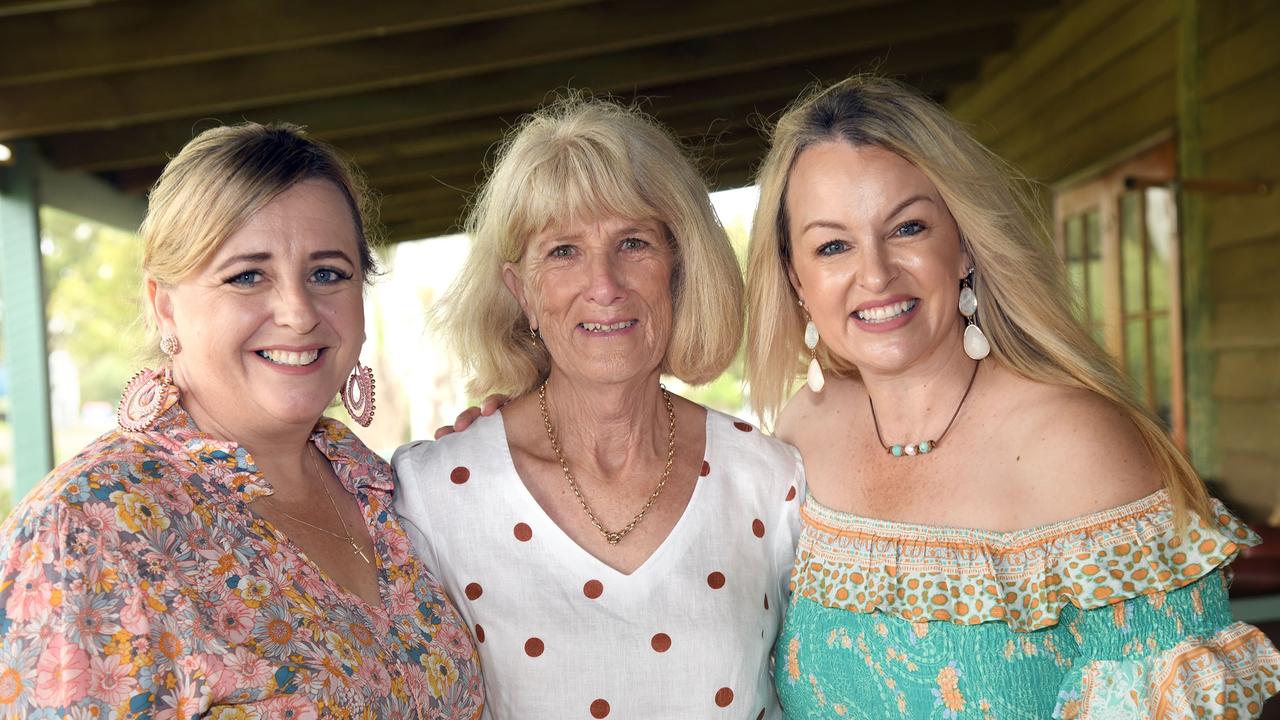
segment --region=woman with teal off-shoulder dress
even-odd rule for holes
[[[857,76],[802,99],[780,118],[759,177],[761,195],[749,250],[747,371],[753,403],[803,455],[808,485],[786,621],[775,648],[775,682],[788,718],[1250,718],[1280,689],[1280,654],[1260,630],[1231,618],[1227,566],[1239,551],[1260,540],[1211,496],[1158,420],[1139,404],[1109,357],[1077,322],[1062,264],[1035,218],[1039,207],[1020,179],[931,101],[896,81]],[[807,365],[807,387],[785,402],[798,372]]]

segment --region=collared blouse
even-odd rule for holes
[[[273,492],[246,449],[202,434],[176,402],[144,433],[109,432],[48,476],[0,527],[0,716],[96,718],[472,718],[481,713],[482,688],[477,657],[469,632],[427,568],[416,558],[392,508],[393,486],[388,466],[340,423],[323,417],[310,436],[361,508],[375,548],[381,604],[375,608],[334,582],[279,530],[250,510],[249,502]]]

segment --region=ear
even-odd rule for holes
[[[967,246],[968,246],[967,240],[962,236],[960,240],[960,249],[958,273],[957,279],[961,280],[968,276],[969,272],[974,268],[974,263]]]
[[[176,326],[173,315],[173,304],[170,289],[158,283],[152,278],[147,278],[145,286],[147,296],[156,324],[162,335],[176,335]]]
[[[787,263],[786,267],[788,278],[793,289],[793,290],[802,303],[804,301],[801,284],[793,266],[789,263]]]
[[[519,272],[519,268],[515,263],[505,262],[502,269],[502,276],[503,282],[516,300],[525,316],[531,329],[537,329],[537,322],[531,313],[524,291],[524,284]]]

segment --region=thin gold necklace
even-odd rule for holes
[[[673,404],[669,392],[661,385],[660,389],[667,409],[669,423],[667,456],[664,469],[657,485],[640,511],[623,527],[615,532],[606,529],[588,505],[563,454],[550,418],[546,401],[547,381],[544,380],[539,390],[539,404],[545,429],[554,453],[560,464],[564,476],[570,488],[594,527],[600,532],[611,546],[615,546],[628,534],[633,530],[655,503],[664,487],[672,467],[675,451],[675,432],[676,424]]]
[[[312,453],[308,447],[307,452],[317,478],[342,526],[343,534],[334,533],[330,530],[301,519],[283,510],[277,505],[277,512],[298,523],[349,543],[353,550],[353,555],[357,555],[368,564],[372,564],[370,559],[363,551],[349,530],[327,486],[328,484],[321,473]]]

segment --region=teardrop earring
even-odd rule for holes
[[[825,385],[825,378],[820,364],[816,355],[816,348],[820,338],[817,326],[812,320],[804,306],[803,300],[799,302],[800,306],[805,314],[806,324],[804,342],[809,351],[811,358],[808,368],[806,379],[807,385],[812,392],[821,393]]]
[[[972,360],[982,360],[990,354],[990,344],[982,330],[977,324],[975,317],[978,305],[976,294],[970,282],[975,270],[971,268],[967,276],[961,280],[961,286],[958,305],[959,311],[966,319],[966,326],[963,338],[963,345],[966,353]]]

